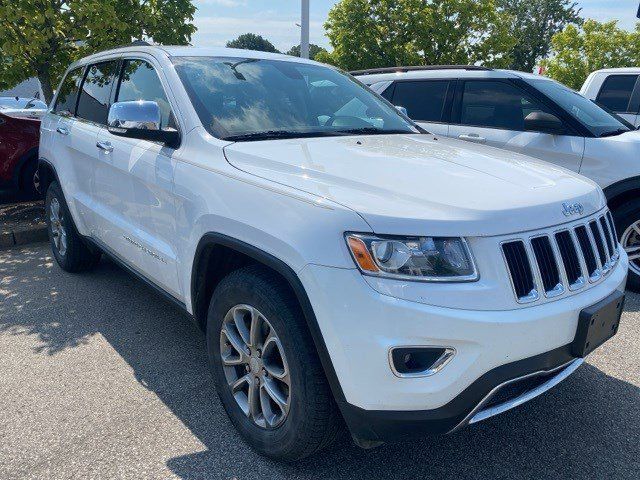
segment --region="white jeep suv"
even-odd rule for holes
[[[561,166],[584,175],[598,183],[604,190],[622,244],[628,254],[630,262],[629,288],[640,292],[640,133],[624,119],[605,110],[564,85],[542,76],[513,71],[495,70],[474,66],[433,66],[429,67],[401,67],[352,72],[357,78],[397,106],[405,108],[411,118],[430,132],[475,143],[484,144],[532,156]]]
[[[301,458],[329,445],[345,423],[358,444],[366,447],[415,434],[450,432],[513,407],[551,388],[578,367],[586,355],[616,333],[623,304],[628,258],[616,242],[612,219],[597,185],[566,170],[516,154],[428,135],[384,100],[339,71],[310,61],[253,51],[136,45],[93,55],[70,66],[42,123],[40,177],[45,189],[51,246],[59,266],[72,273],[92,268],[105,253],[189,313],[205,331],[211,369],[222,404],[245,440],[264,455],[289,461]]]

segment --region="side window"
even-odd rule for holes
[[[439,80],[435,81],[409,81],[397,82],[393,96],[392,103],[397,106],[401,106],[406,108],[410,118],[420,121],[425,121],[438,122],[442,121],[445,102],[450,82],[445,80]]]
[[[391,103],[393,99],[393,95],[395,88],[396,83],[391,83],[384,91],[379,94]]]
[[[168,101],[162,85],[153,67],[145,61],[141,60],[125,60],[123,67],[121,80],[116,100],[117,102],[144,100],[157,102],[161,112],[161,128],[174,127],[174,122],[172,117],[170,105]]]
[[[638,79],[638,75],[612,75],[606,79],[596,99],[597,103],[612,111],[623,113],[630,111],[629,106],[634,87]]]
[[[60,87],[60,90],[56,98],[55,104],[52,111],[57,114],[68,116],[74,115],[79,86],[82,79],[83,68],[76,68],[68,73],[64,79]]]
[[[108,112],[111,89],[114,82],[116,69],[118,64],[115,60],[91,65],[88,69],[80,93],[76,115],[81,118],[102,124],[106,124]]]
[[[541,112],[552,113],[549,109],[512,84],[506,82],[492,81],[466,81],[464,85],[460,116],[460,124],[510,130],[524,131],[524,119],[533,112]]]

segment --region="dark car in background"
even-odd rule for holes
[[[7,115],[0,111],[0,190],[18,190],[30,196],[37,196],[37,172],[40,120],[31,118],[20,118]]]

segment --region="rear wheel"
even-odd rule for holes
[[[63,196],[60,186],[54,181],[48,186],[45,202],[45,208],[48,232],[52,251],[57,262],[62,269],[69,272],[79,272],[91,269],[99,262],[101,255],[100,251],[95,251],[84,243],[82,238],[76,229]]]
[[[230,418],[247,443],[262,454],[278,460],[295,461],[312,454],[333,442],[340,431],[341,420],[295,296],[279,276],[262,266],[249,266],[236,271],[223,279],[214,292],[208,313],[207,332],[208,352],[218,394]]]
[[[620,238],[620,242],[629,257],[629,274],[627,286],[631,291],[640,292],[640,201],[634,200],[619,207],[612,212],[614,218],[616,229]]]
[[[38,165],[38,161],[34,158],[27,161],[20,172],[19,185],[19,190],[29,198],[37,198],[41,196],[38,190],[39,186]]]

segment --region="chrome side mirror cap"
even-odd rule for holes
[[[114,135],[130,138],[161,142],[172,148],[177,148],[180,143],[180,133],[173,129],[161,129],[161,111],[156,101],[127,101],[113,103],[109,110],[107,123],[108,131]]]

